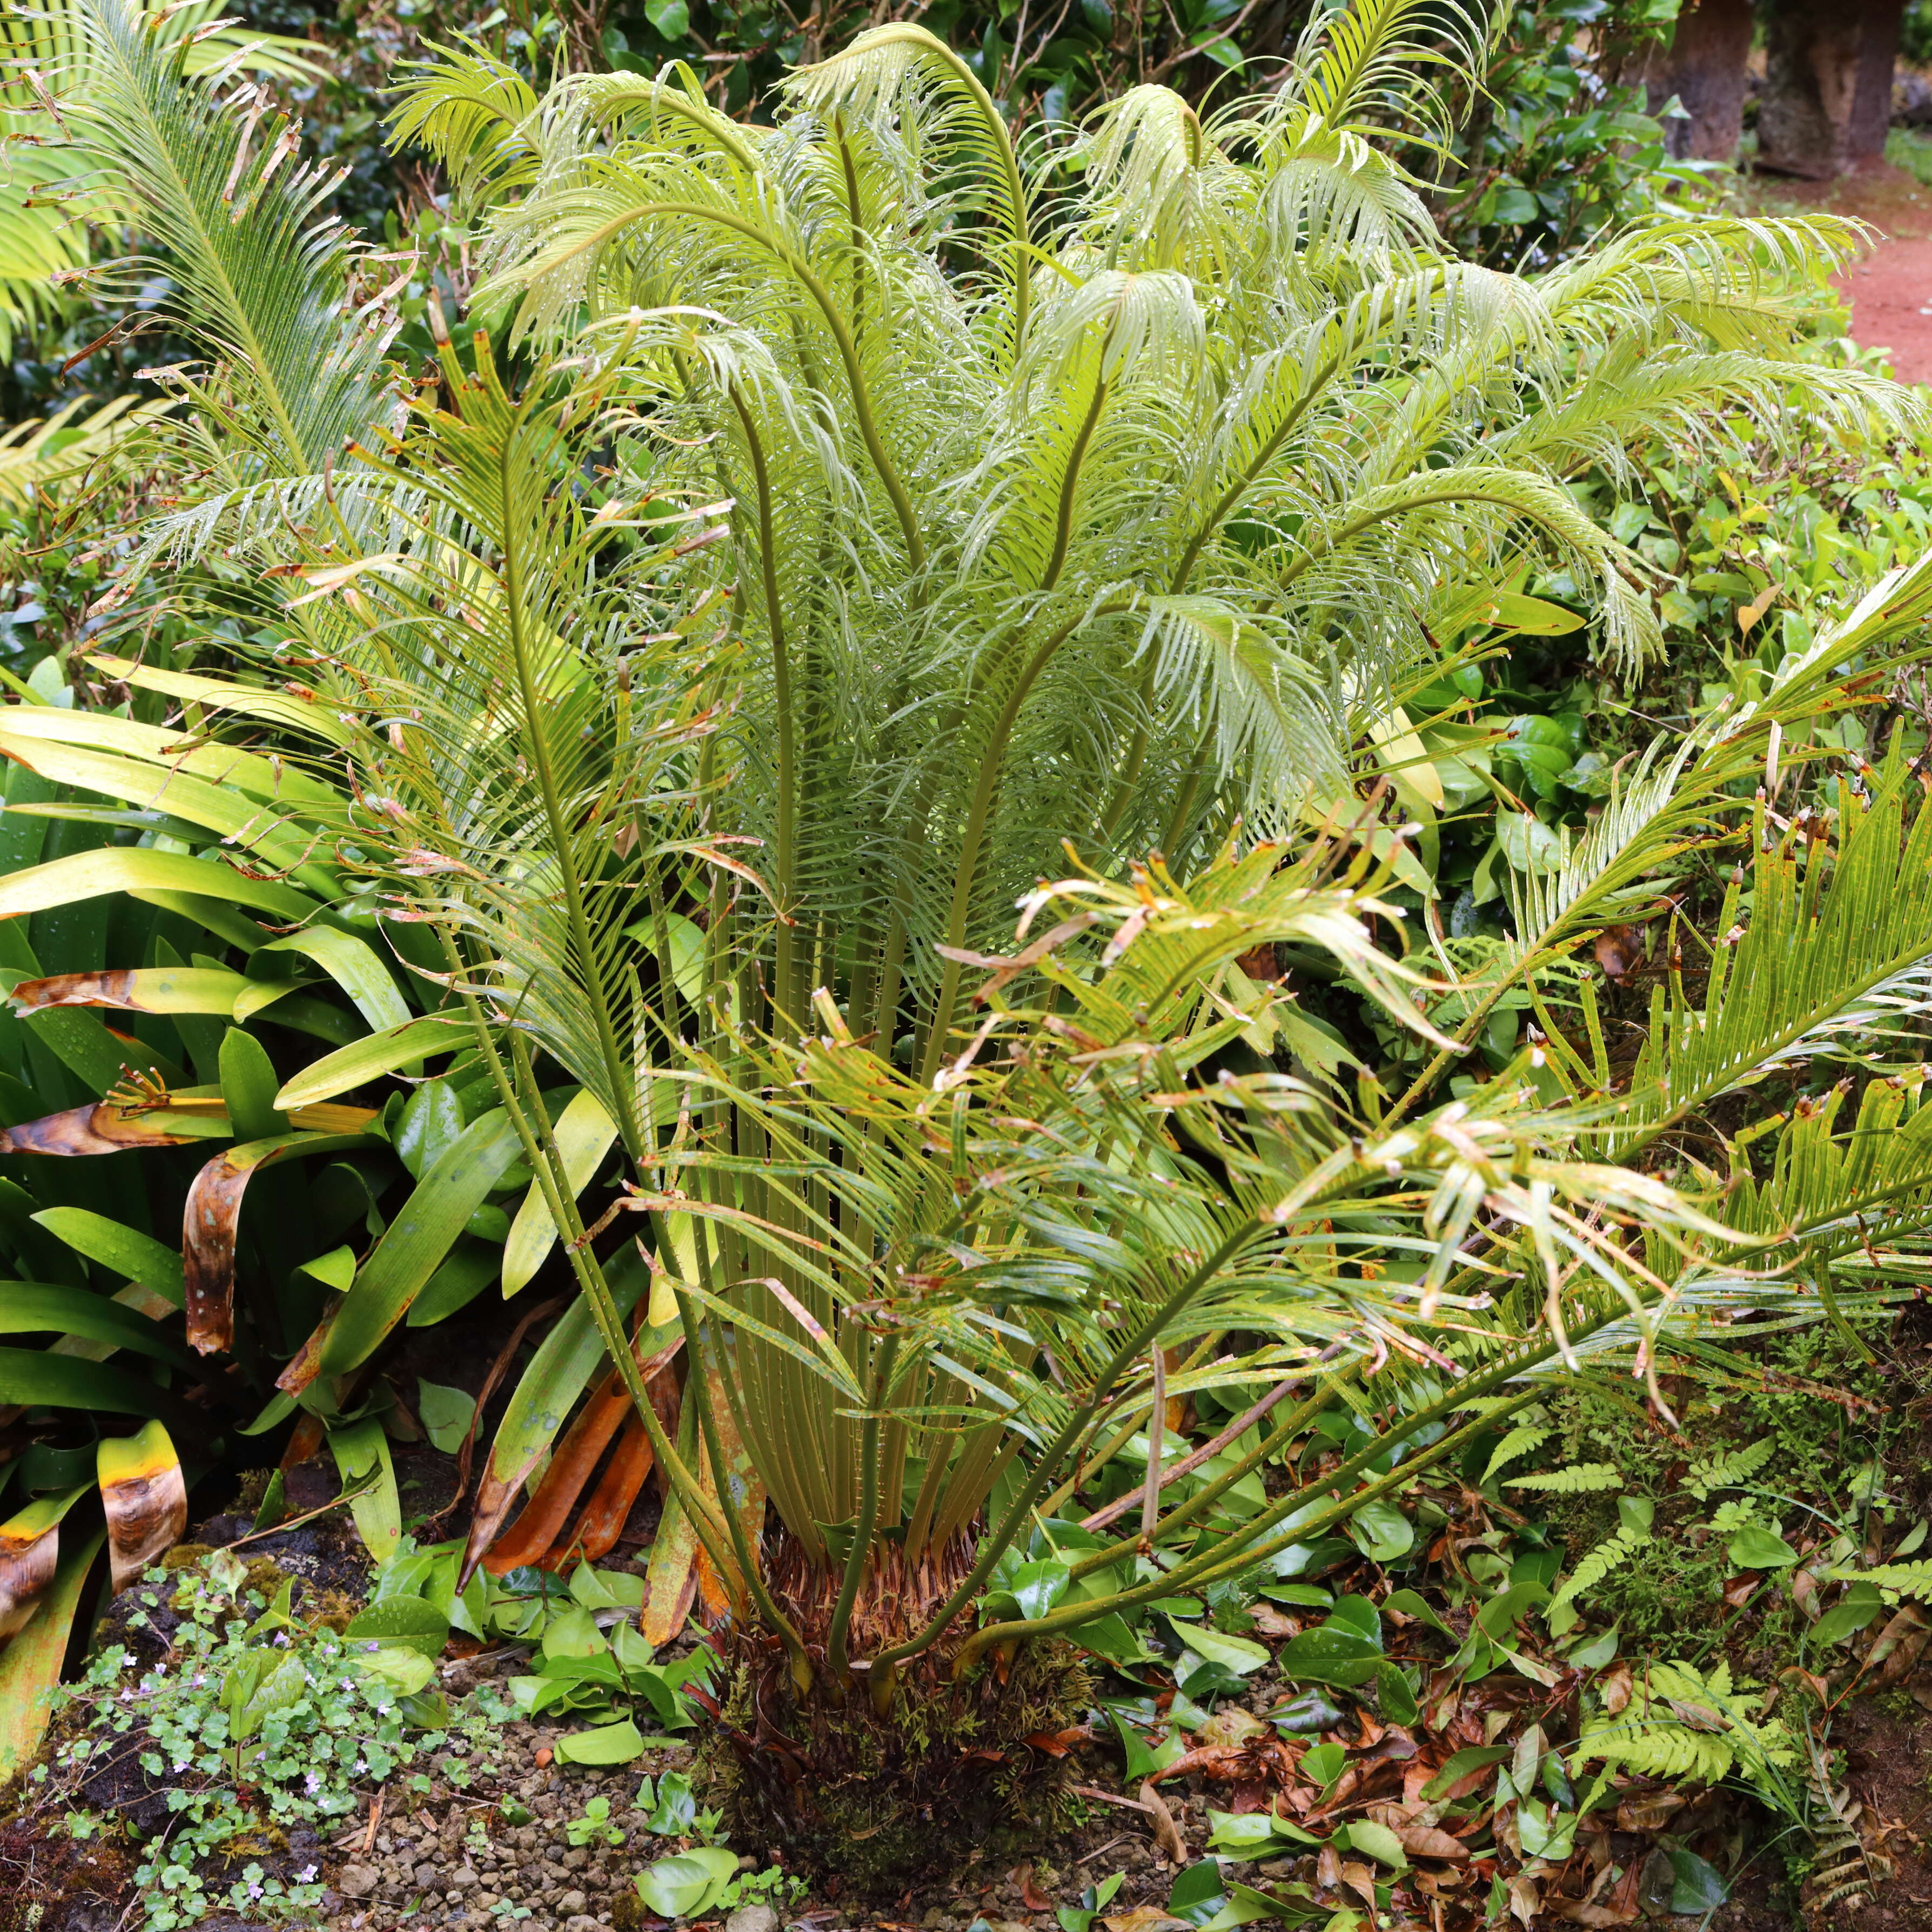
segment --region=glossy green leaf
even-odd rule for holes
[[[116,892],[160,890],[203,896],[268,914],[278,920],[294,922],[308,919],[318,910],[316,902],[301,892],[215,862],[142,848],[106,847],[69,855],[0,878],[0,920],[45,910]]]
[[[418,1383],[418,1412],[426,1434],[434,1447],[446,1454],[455,1454],[468,1432],[476,1412],[476,1400],[462,1390],[419,1378]]]
[[[163,1297],[178,1308],[184,1304],[185,1293],[183,1263],[178,1251],[143,1233],[86,1209],[58,1206],[36,1212],[32,1220],[79,1254]]]
[[[656,1862],[636,1875],[634,1883],[640,1898],[649,1909],[664,1918],[695,1918],[709,1910],[737,1870],[736,1854],[722,1847],[702,1847]]]
[[[645,1748],[643,1737],[634,1722],[628,1719],[590,1730],[568,1734],[556,1739],[554,1748],[557,1757],[565,1762],[589,1766],[607,1766],[632,1762],[643,1755]],[[732,1870],[736,1870],[736,1857],[732,1858]]]
[[[337,928],[312,924],[263,947],[264,952],[294,952],[312,960],[339,985],[374,1032],[406,1025],[412,1016],[391,974],[374,950],[366,942]]]
[[[385,1074],[435,1055],[455,1051],[471,1042],[467,1023],[457,1016],[422,1016],[355,1042],[320,1058],[286,1082],[276,1096],[276,1105],[286,1110],[330,1099],[374,1081]]]
[[[68,1355],[0,1347],[0,1404],[92,1410],[160,1418],[177,1424],[184,1417],[182,1406],[162,1389],[125,1369]]]
[[[265,1048],[254,1036],[236,1027],[226,1032],[219,1051],[222,1095],[237,1141],[246,1143],[288,1134],[291,1124],[274,1102],[279,1081]]]
[[[357,1612],[348,1624],[344,1636],[351,1642],[367,1641],[415,1649],[430,1659],[440,1658],[448,1639],[448,1618],[434,1605],[418,1595],[384,1597]]]
[[[552,1135],[574,1197],[588,1184],[616,1140],[616,1130],[593,1094],[581,1090],[567,1103],[555,1124]],[[506,1298],[516,1294],[532,1279],[556,1244],[557,1232],[541,1184],[533,1180],[518,1213],[502,1254],[502,1289]]]
[[[105,1296],[73,1287],[29,1282],[0,1282],[0,1334],[44,1334],[84,1337],[185,1367],[190,1360],[184,1350],[166,1338],[154,1321]]]
[[[360,1483],[364,1486],[350,1504],[352,1515],[364,1545],[379,1564],[390,1558],[399,1547],[402,1527],[400,1504],[388,1442],[379,1420],[371,1417],[328,1432],[328,1441],[345,1490]]]
[[[1732,1537],[1727,1546],[1727,1554],[1732,1564],[1741,1569],[1767,1569],[1780,1568],[1797,1562],[1798,1552],[1777,1532],[1758,1525],[1746,1524]]]

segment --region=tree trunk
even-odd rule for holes
[[[1688,118],[1674,118],[1664,124],[1666,143],[1673,157],[1730,164],[1736,159],[1741,138],[1748,59],[1754,28],[1754,0],[1693,0],[1681,12],[1670,46],[1653,56],[1646,76],[1648,107],[1658,115],[1675,96]]]
[[[1820,180],[1882,160],[1889,122],[1892,71],[1899,45],[1904,0],[1841,0],[1821,8],[1815,0],[1776,0],[1768,22],[1766,83],[1760,112],[1760,166],[1770,171]]]

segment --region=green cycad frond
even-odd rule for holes
[[[453,46],[424,42],[435,58],[434,87],[413,71],[405,71],[398,89],[401,100],[387,123],[392,143],[420,142],[446,169],[460,195],[471,198],[486,187],[497,196],[523,189],[535,179],[542,157],[541,130],[536,124],[538,100],[526,80],[509,65],[467,42]]]
[[[910,22],[870,27],[838,52],[788,77],[787,92],[794,102],[826,120],[842,112],[882,123],[894,122],[930,180],[952,176],[958,184],[941,192],[940,206],[953,218],[979,217],[990,225],[998,247],[992,250],[1010,289],[1010,353],[1017,354],[1026,344],[1032,292],[1031,216],[1028,192],[1006,122],[966,61],[926,30]]]
[[[230,406],[217,410],[211,391],[202,393],[226,432],[208,448],[220,475],[300,476],[320,471],[376,417],[386,380],[382,359],[394,324],[375,303],[355,311],[346,301],[349,246],[340,226],[320,212],[335,179],[317,164],[287,160],[298,133],[260,90],[244,83],[222,98],[182,82],[184,50],[120,0],[77,0],[76,24],[86,49],[86,83],[64,111],[79,159],[128,198],[178,288],[175,303],[187,326],[224,362]]]
[[[0,142],[5,145],[5,161],[0,167],[0,354],[16,327],[35,325],[58,308],[59,280],[86,267],[90,254],[85,223],[79,214],[61,206],[60,189],[76,186],[76,158],[68,148],[66,116],[85,97],[98,72],[98,51],[86,0],[40,0],[0,14]],[[311,44],[284,35],[262,34],[220,18],[218,0],[188,0],[185,5],[136,0],[131,8],[146,34],[176,51],[184,74],[214,88],[243,72],[283,80],[310,80],[318,74]],[[112,218],[112,206],[93,208],[94,219]]]
[[[1607,1136],[1607,1145],[1624,1159],[1684,1123],[1725,1093],[1796,1059],[1837,1057],[1846,1036],[1932,1007],[1932,906],[1924,893],[1899,890],[1899,880],[1924,878],[1932,866],[1932,812],[1922,808],[1907,763],[1896,752],[1859,788],[1846,783],[1835,839],[1808,810],[1779,832],[1760,805],[1752,823],[1751,904],[1748,918],[1741,910],[1742,874],[1726,896],[1702,1010],[1692,1007],[1679,981],[1654,992],[1648,1035],[1633,1072],[1621,1123]]]
[[[1355,4],[1316,10],[1304,28],[1282,99],[1336,130],[1373,124],[1370,116],[1447,139],[1446,105],[1429,70],[1479,73],[1508,23],[1508,10],[1485,1],[1438,0],[1355,0]]]

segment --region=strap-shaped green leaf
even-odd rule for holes
[[[179,1252],[150,1236],[91,1210],[73,1207],[56,1207],[34,1213],[32,1220],[77,1253],[152,1290],[178,1308],[184,1298],[183,1264]]]
[[[83,1410],[94,1409],[176,1420],[179,1426],[192,1430],[192,1417],[166,1391],[127,1370],[68,1355],[11,1348],[0,1348],[0,1403]]]
[[[0,878],[0,919],[16,917],[120,891],[154,890],[187,892],[225,900],[231,904],[264,911],[283,921],[305,920],[319,910],[316,900],[288,886],[207,860],[139,848],[107,847],[64,856]]]
[[[520,1142],[505,1113],[494,1108],[474,1120],[429,1168],[358,1273],[355,1285],[331,1324],[320,1356],[320,1374],[344,1374],[364,1361],[403,1316],[492,1189],[521,1153]]]
[[[456,1050],[468,1042],[468,1026],[460,1016],[425,1016],[352,1042],[321,1058],[286,1082],[276,1096],[277,1106],[288,1110],[328,1099],[350,1090],[396,1069],[434,1055]]]
[[[0,1281],[0,1334],[45,1333],[102,1341],[152,1358],[186,1366],[189,1359],[184,1352],[166,1338],[152,1320],[104,1296],[73,1287],[35,1282]]]
[[[566,1106],[555,1123],[553,1135],[573,1197],[587,1184],[616,1140],[616,1128],[592,1093],[580,1091]],[[557,1231],[540,1184],[533,1181],[516,1216],[502,1256],[502,1292],[506,1298],[518,1292],[537,1272],[555,1244]]]
[[[263,950],[267,952],[293,951],[303,954],[322,968],[345,992],[374,1030],[379,1031],[406,1024],[412,1016],[382,960],[367,943],[337,928],[313,926],[273,942]]]

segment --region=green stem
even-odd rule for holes
[[[710,222],[726,227],[768,250],[801,282],[823,315],[833,337],[847,376],[859,428],[877,474],[890,498],[916,572],[923,571],[927,555],[910,497],[882,442],[854,341],[828,290],[796,251],[744,218],[698,203],[667,201],[645,203],[615,218],[578,244],[571,252],[578,254],[598,247],[635,221],[658,215]]]
[[[773,877],[778,920],[773,989],[778,1001],[790,1000],[792,958],[795,943],[795,753],[789,660],[778,582],[774,512],[768,465],[761,437],[736,384],[728,388],[728,395],[740,421],[752,462],[756,496],[760,572],[771,645],[777,731],[776,862]],[[794,1012],[786,1017],[795,1024],[802,1016]]]
[[[987,1626],[968,1637],[956,1658],[952,1673],[956,1679],[963,1676],[981,1654],[995,1645],[1055,1634],[1116,1612],[1135,1608],[1186,1588],[1190,1591],[1235,1574],[1321,1532],[1348,1514],[1403,1486],[1418,1469],[1432,1465],[1474,1441],[1499,1419],[1542,1398],[1543,1390],[1529,1390],[1417,1454],[1373,1484],[1338,1499],[1313,1516],[1264,1541],[1256,1540],[1256,1532],[1279,1521],[1300,1500],[1298,1492],[1286,1509],[1273,1511],[1245,1533],[1216,1544],[1209,1553],[1111,1596],[1069,1605],[1035,1619],[1017,1619]],[[1324,1489],[1341,1477],[1340,1471],[1322,1482]]]
[[[917,1634],[873,1660],[874,1672],[920,1653],[938,1639],[978,1592],[1046,1486],[1047,1478],[1081,1439],[1122,1374],[1203,1290],[1218,1271],[1262,1231],[1254,1224],[1245,1223],[1230,1234],[1184,1279],[1180,1286],[1125,1336],[1088,1396],[1040,1455],[997,1528],[982,1538],[974,1567]]]
[[[799,1633],[763,1585],[758,1552],[752,1549],[738,1513],[729,1503],[730,1478],[710,1396],[702,1330],[693,1300],[684,1288],[674,1288],[690,1369],[686,1392],[695,1391],[700,1430],[710,1464],[721,1509],[746,1594],[785,1648],[801,1696],[807,1693],[813,1678],[809,1658]],[[718,1372],[721,1383],[730,1378],[722,1360],[721,1342]],[[700,1225],[694,1230],[695,1240],[705,1241],[706,1232]]]
[[[1057,516],[1054,545],[1040,586],[1042,592],[1052,591],[1063,571],[1070,543],[1078,479],[1089,445],[1106,406],[1109,386],[1103,379],[1096,380],[1092,400],[1073,443],[1062,482]]]
[[[516,434],[513,431],[504,437],[497,466],[504,506],[502,538],[504,604],[524,719],[525,743],[541,794],[575,950],[578,955],[626,1150],[634,1166],[642,1166],[646,1148],[636,1107],[635,1082],[628,1059],[619,1046],[590,928],[572,842],[572,832],[557,785],[542,701],[537,687],[524,629],[522,545],[514,514]],[[524,411],[518,410],[516,419],[520,427]]]
[[[842,1681],[849,1672],[848,1631],[860,1582],[868,1564],[879,1499],[879,1414],[892,1388],[900,1338],[896,1333],[887,1336],[881,1346],[868,1411],[862,1424],[860,1451],[860,1505],[828,1635],[828,1663],[836,1677]]]
[[[1043,642],[1016,680],[990,733],[983,752],[962,837],[947,928],[947,944],[955,950],[963,947],[984,836],[1008,740],[1030,688],[1058,649],[1089,620],[1130,608],[1125,600],[1112,600],[1072,618]],[[962,971],[958,959],[946,958],[926,1041],[919,1078],[929,1084],[945,1052]]]

